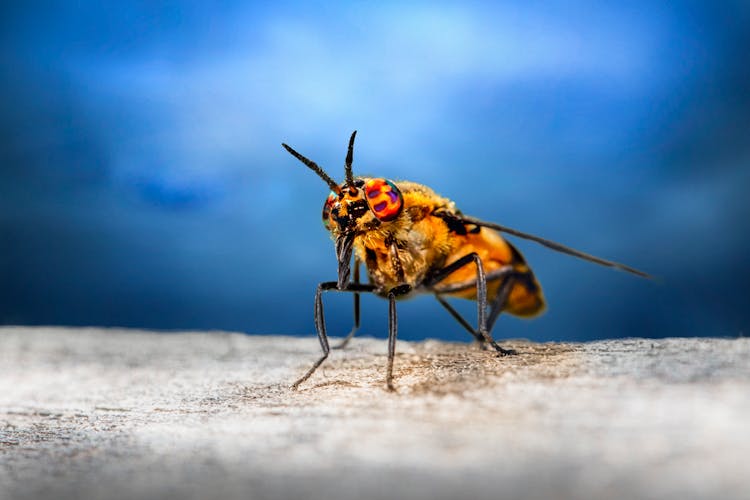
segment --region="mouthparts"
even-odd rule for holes
[[[338,236],[335,243],[336,247],[336,252],[338,263],[338,277],[337,288],[340,290],[344,290],[349,282],[351,257],[353,249],[353,245],[355,234],[354,232],[344,232]]]

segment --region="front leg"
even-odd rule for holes
[[[405,284],[394,288],[388,293],[389,307],[389,323],[388,346],[388,360],[386,378],[386,385],[388,390],[394,391],[393,380],[393,366],[395,354],[395,349],[397,337],[397,325],[396,302],[396,297],[410,293],[412,289],[411,285]]]
[[[353,297],[353,308],[354,324],[348,335],[337,345],[334,346],[333,349],[344,349],[351,339],[356,333],[360,326],[360,296],[359,292],[354,292]],[[360,261],[355,257],[354,266],[354,273],[353,284],[360,285]]]
[[[334,281],[319,283],[316,291],[314,309],[314,319],[316,330],[323,354],[304,375],[295,382],[291,387],[295,391],[300,384],[308,379],[326,359],[330,352],[330,348],[327,335],[323,309],[322,294],[325,291],[350,292],[354,293],[373,292],[375,289],[374,285],[349,283],[342,289],[338,288],[338,282]]]

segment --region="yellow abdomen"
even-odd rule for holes
[[[517,316],[526,317],[536,316],[544,310],[545,303],[541,288],[519,251],[504,239],[495,231],[482,227],[478,233],[469,232],[465,235],[457,235],[453,237],[456,243],[445,264],[447,265],[470,253],[475,252],[480,256],[486,274],[489,275],[494,271],[509,265],[524,276],[512,288],[504,311]],[[468,264],[450,275],[437,287],[467,283],[476,282],[476,267],[472,264]],[[476,300],[476,286],[463,290],[446,294],[453,296],[472,300]],[[488,301],[491,302],[498,292],[502,280],[488,281]]]

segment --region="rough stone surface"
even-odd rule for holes
[[[750,498],[750,339],[630,339],[577,344],[540,344],[518,341],[507,343],[520,353],[503,359],[467,344],[399,342],[395,371],[397,392],[384,391],[385,340],[355,339],[346,351],[337,351],[297,393],[288,387],[317,358],[319,347],[315,338],[259,337],[217,332],[166,334],[121,330],[0,327],[0,498],[229,499],[301,498],[428,499],[475,498]]]

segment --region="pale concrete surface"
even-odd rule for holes
[[[355,339],[347,351],[337,351],[298,393],[287,388],[319,356],[316,338],[256,337],[216,332],[169,334],[116,330],[0,327],[0,498],[231,499],[304,498],[336,499],[567,498],[750,498],[750,339],[639,339],[573,344],[508,343],[521,354],[503,359],[465,344],[399,342],[395,373],[398,393],[384,391],[385,340]]]

